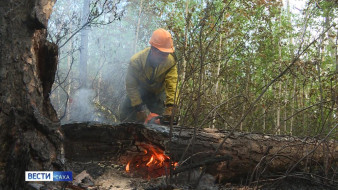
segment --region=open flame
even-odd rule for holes
[[[126,168],[125,167],[126,172],[132,172],[137,174],[144,178],[153,178],[161,176],[167,174],[169,171],[170,161],[170,157],[169,157],[163,153],[165,152],[156,146],[143,143],[138,145],[140,150],[141,148],[141,153],[135,156],[127,163]],[[172,167],[177,167],[178,163],[172,163]]]
[[[128,162],[128,164],[126,166],[126,172],[130,172],[130,162]]]
[[[152,163],[154,159],[154,156],[152,156],[148,163],[146,165],[149,167]]]

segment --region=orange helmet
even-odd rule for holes
[[[174,49],[172,37],[170,33],[166,30],[162,28],[156,29],[153,33],[149,42],[151,45],[161,51],[161,52],[172,53],[174,52]]]

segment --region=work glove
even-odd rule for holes
[[[146,111],[140,111],[136,113],[136,117],[137,121],[138,122],[142,123],[145,122],[145,121],[147,117]]]
[[[163,117],[163,121],[166,122],[170,122],[172,114],[173,114],[174,109],[174,105],[170,104],[166,105],[166,106],[162,115]]]
[[[143,121],[144,123],[147,117],[147,109],[145,105],[141,104],[136,106],[135,105],[136,114],[136,118],[137,122],[143,123]]]

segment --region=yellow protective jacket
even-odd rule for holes
[[[154,94],[158,94],[165,90],[166,95],[166,99],[165,104],[174,104],[175,94],[177,82],[178,75],[177,74],[177,67],[173,56],[169,54],[167,60],[154,69],[153,69],[146,63],[147,59],[150,49],[150,47],[137,53],[131,58],[128,69],[126,79],[126,88],[127,94],[131,101],[131,106],[135,106],[141,104],[142,102],[140,90],[145,90]],[[178,94],[176,91],[176,98]]]

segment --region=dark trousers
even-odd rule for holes
[[[164,91],[160,92],[162,93],[157,94],[146,92],[141,93],[141,97],[143,104],[145,104],[149,111],[157,114],[162,115],[163,112],[165,107],[164,104],[164,100],[165,102],[166,95]],[[136,112],[135,108],[131,106],[131,102],[128,96],[126,96],[126,97],[122,103],[120,109],[120,122],[135,122],[136,120]]]

